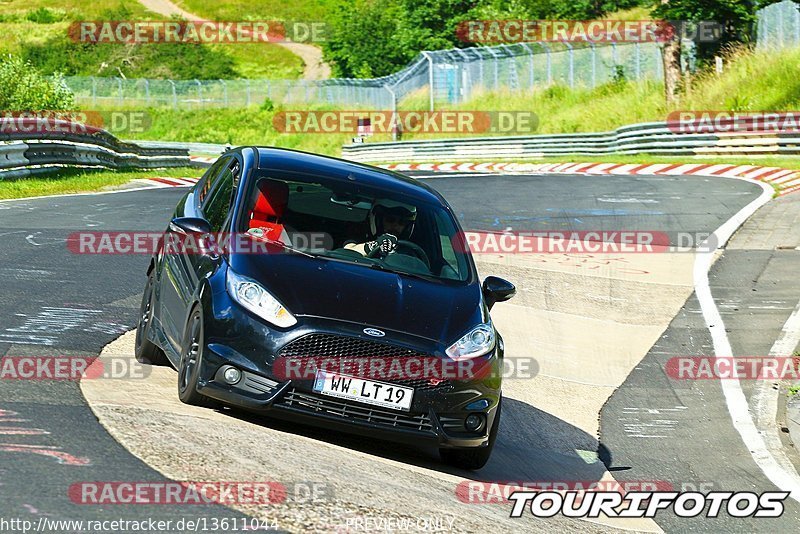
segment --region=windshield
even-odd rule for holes
[[[469,277],[469,265],[456,224],[449,212],[441,206],[420,202],[412,198],[358,184],[332,183],[320,178],[269,172],[256,177],[245,197],[246,204],[238,231],[250,234],[253,238],[279,242],[295,250],[314,255],[358,264],[373,268],[445,280],[466,281]]]

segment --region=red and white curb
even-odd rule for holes
[[[186,187],[194,186],[198,182],[199,178],[194,178],[154,177],[155,178],[139,179],[135,180],[136,182],[145,183],[155,188]]]
[[[722,177],[739,178],[768,183],[776,187],[781,195],[800,191],[800,171],[779,168],[748,165],[714,164],[631,164],[597,163],[551,163],[545,164],[523,163],[444,163],[440,164],[421,163],[417,164],[397,164],[379,165],[383,168],[399,171],[499,172],[512,173],[576,174],[595,175],[666,175],[671,176],[684,175],[710,177]]]
[[[219,156],[189,156],[190,161],[211,164],[217,160]]]

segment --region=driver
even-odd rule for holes
[[[413,231],[416,218],[416,207],[386,199],[381,199],[374,203],[368,216],[371,239],[364,243],[350,243],[345,245],[346,249],[353,250],[367,256],[373,253],[376,249],[380,248],[379,256],[384,257],[397,249],[397,240],[409,240]]]

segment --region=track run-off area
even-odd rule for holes
[[[791,350],[800,293],[800,193],[772,199],[773,189],[751,181],[719,177],[651,175],[518,174],[408,171],[444,194],[466,231],[639,231],[666,234],[673,245],[701,245],[699,249],[648,253],[484,253],[474,255],[481,277],[495,274],[517,285],[517,297],[492,309],[492,316],[504,338],[508,362],[535,360],[535,376],[511,372],[504,382],[504,411],[495,452],[484,470],[463,472],[439,463],[437,451],[328,432],[230,410],[197,409],[178,402],[174,370],[149,367],[143,375],[99,380],[0,380],[0,517],[34,521],[144,519],[173,521],[258,518],[282,531],[356,531],[396,529],[403,519],[416,531],[500,531],[790,531],[800,524],[800,502],[787,498],[783,516],[775,519],[679,518],[666,509],[654,519],[509,518],[510,503],[484,503],[490,483],[618,482],[703,491],[799,491],[798,456],[781,427],[783,397],[775,383],[761,380],[677,380],[666,371],[669,359],[686,356],[768,356]],[[0,201],[0,356],[102,356],[118,360],[133,359],[133,336],[149,257],[142,255],[85,255],[72,253],[66,240],[78,231],[163,231],[187,185],[162,183],[106,193]],[[275,481],[289,489],[286,501],[276,505],[97,505],[76,503],[75,486],[91,481]],[[702,246],[706,239],[725,248]]]

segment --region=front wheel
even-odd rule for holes
[[[466,449],[440,449],[440,458],[446,463],[455,467],[468,470],[478,470],[485,466],[491,456],[498,432],[501,415],[502,398],[498,405],[492,427],[490,431],[488,444],[486,447]]]
[[[201,309],[197,306],[191,314],[182,345],[180,362],[178,368],[178,389],[179,399],[186,404],[203,407],[217,407],[218,403],[214,400],[197,392],[197,388],[205,341],[204,343],[203,319]]]
[[[170,365],[163,351],[148,338],[149,331],[152,326],[153,314],[153,302],[155,278],[155,274],[153,270],[148,277],[141,303],[139,319],[137,326],[135,345],[135,357],[138,362],[145,364],[160,366]]]

